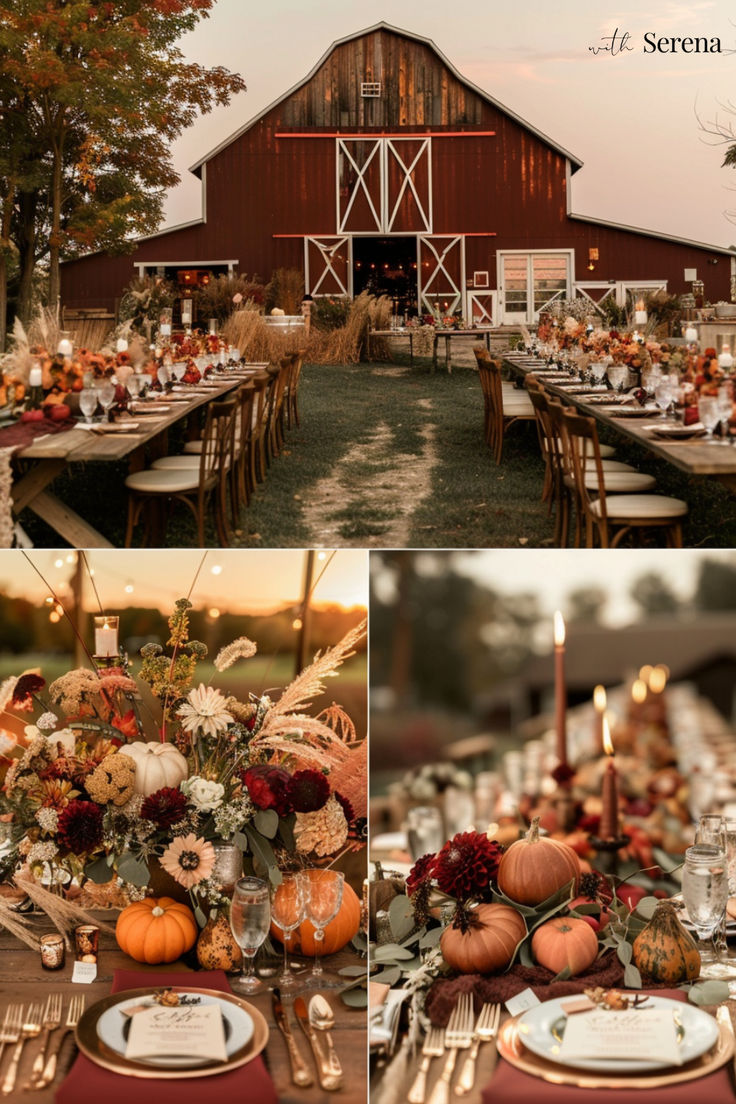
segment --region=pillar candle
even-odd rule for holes
[[[602,840],[615,839],[619,838],[618,793],[618,782],[617,773],[614,761],[614,750],[611,740],[607,717],[603,716],[603,742],[608,760],[603,774],[602,787],[602,808],[599,835]]]
[[[106,620],[103,624],[95,627],[95,654],[100,657],[108,657],[118,655],[118,632],[117,625],[111,625]]]
[[[567,765],[566,712],[567,704],[564,665],[565,651],[565,625],[561,612],[556,610],[554,617],[555,686],[555,708],[557,747],[557,753],[560,764]]]

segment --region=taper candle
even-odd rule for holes
[[[607,697],[605,688],[601,685],[597,685],[594,690],[593,701],[595,712],[595,750],[598,754],[603,748],[603,720],[607,706]]]
[[[603,744],[605,752],[608,758],[603,775],[602,786],[602,808],[599,835],[602,840],[618,839],[619,835],[618,794],[618,779],[614,759],[614,749],[612,744],[607,716],[603,715]]]
[[[555,712],[556,722],[557,752],[559,763],[567,766],[566,710],[567,712],[567,703],[564,666],[565,650],[565,623],[560,611],[556,611],[554,615],[555,686]]]

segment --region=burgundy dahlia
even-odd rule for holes
[[[314,769],[305,769],[294,773],[290,778],[289,787],[289,795],[293,810],[302,813],[314,812],[322,808],[326,803],[330,795],[330,786],[324,774]]]
[[[406,879],[406,891],[409,896],[413,896],[419,888],[428,882],[433,877],[433,867],[437,856],[433,853],[429,853],[416,860],[409,874]]]
[[[43,688],[46,684],[45,679],[33,673],[30,673],[20,676],[13,691],[11,702],[11,706],[22,711],[26,711],[32,708],[32,696]]]
[[[343,810],[346,820],[349,826],[355,822],[356,818],[354,809],[350,801],[336,790],[334,796],[336,800],[340,805]]]
[[[279,816],[286,816],[292,809],[289,791],[291,776],[285,771],[279,768],[267,765],[255,765],[242,772],[242,779],[255,806],[259,809],[275,809]]]
[[[152,822],[162,829],[168,828],[180,821],[186,814],[187,798],[179,789],[171,787],[163,787],[148,796],[144,801],[141,807],[141,817]]]
[[[432,874],[443,892],[459,900],[465,900],[472,897],[480,898],[489,896],[491,880],[495,878],[502,853],[499,845],[482,834],[474,831],[469,831],[456,835],[444,845],[436,857]]]
[[[103,832],[102,821],[103,815],[101,807],[92,802],[76,800],[69,803],[61,812],[59,816],[57,834],[60,843],[72,853],[79,854],[90,852],[102,842]]]

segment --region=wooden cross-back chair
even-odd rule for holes
[[[511,385],[503,383],[500,365],[491,358],[483,345],[474,348],[484,399],[484,424],[486,440],[493,453],[497,464],[501,464],[504,437],[507,431],[517,422],[534,420],[535,414],[527,393]]]

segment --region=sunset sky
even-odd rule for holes
[[[181,43],[188,57],[208,65],[223,65],[244,75],[249,89],[230,105],[198,121],[175,145],[175,159],[183,183],[169,198],[166,222],[170,225],[200,216],[200,184],[186,169],[308,74],[333,41],[382,21],[432,39],[460,73],[582,160],[585,166],[572,178],[572,211],[725,247],[736,242],[736,228],[723,212],[736,209],[735,170],[721,168],[724,149],[703,136],[697,118],[736,122],[726,106],[736,95],[736,37],[733,6],[722,0],[650,0],[637,7],[628,0],[618,7],[596,0],[581,5],[580,0],[523,0],[518,4],[471,0],[411,2],[396,0],[384,10],[349,0],[324,0],[306,5],[302,0],[276,0],[258,5],[235,0],[218,0],[211,17]],[[720,37],[722,54],[643,53],[643,34],[669,38],[689,36]],[[629,32],[632,52],[594,55],[588,50],[616,30]]]
[[[170,549],[166,550],[99,550],[85,552],[103,607],[109,612],[132,605],[155,607],[168,614],[177,598],[188,595],[198,568],[203,563],[190,597],[195,606],[212,606],[229,613],[264,613],[299,600],[302,589],[305,552],[293,550],[220,550],[208,552],[204,559],[201,550]],[[51,588],[64,600],[77,553],[67,551],[33,550],[27,555],[49,585],[44,585],[35,569],[17,550],[0,551],[0,591],[42,602]],[[367,604],[367,554],[359,549],[316,553],[313,598],[314,603],[337,603],[348,607]],[[89,577],[85,570],[85,603],[90,610],[96,606]]]

